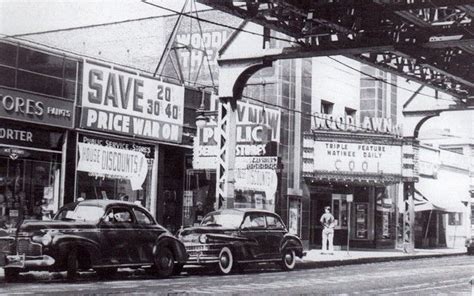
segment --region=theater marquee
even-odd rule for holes
[[[350,180],[386,182],[390,182],[400,179],[402,174],[402,141],[393,137],[370,135],[358,135],[343,133],[321,131],[306,134],[304,141],[303,169],[305,176],[320,179],[330,179],[344,181]]]

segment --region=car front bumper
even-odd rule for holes
[[[217,263],[219,260],[219,253],[223,245],[221,244],[188,244],[190,243],[184,245],[189,256],[185,264],[202,264]]]
[[[13,268],[26,269],[34,267],[48,267],[54,265],[55,259],[50,256],[46,255],[36,256],[27,256],[23,254],[9,255],[4,254],[0,254],[0,267],[7,268]]]

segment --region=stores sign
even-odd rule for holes
[[[181,142],[183,120],[184,92],[184,87],[166,83],[150,78],[143,77],[136,74],[85,62],[84,67],[81,128],[83,128],[137,137],[169,142]]]
[[[131,184],[132,190],[140,190],[146,178],[148,170],[148,163],[144,154],[138,151],[120,149],[116,148],[86,143],[78,143],[79,158],[77,170],[94,174],[98,177],[104,177],[116,179],[129,179]]]
[[[236,164],[241,157],[268,155],[266,144],[271,141],[276,142],[280,142],[280,122],[281,114],[280,110],[267,108],[263,109],[263,107],[246,102],[239,101],[237,107],[236,142]],[[215,121],[209,123],[202,128],[198,129],[194,143],[193,160],[193,169],[216,169],[217,165],[218,150],[218,143],[219,139],[217,123]]]
[[[36,94],[27,93],[0,87],[0,117],[27,122],[61,127],[72,128],[74,122],[73,118],[74,102],[70,101],[52,98]]]

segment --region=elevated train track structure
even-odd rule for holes
[[[473,25],[474,7],[474,0],[250,0],[244,1],[222,0],[197,0],[201,3],[289,36],[293,40],[295,45],[284,49],[275,59],[299,58],[317,56],[344,55],[380,69],[397,74],[402,77],[451,95],[457,99],[457,108],[465,109],[474,107],[474,29]]]

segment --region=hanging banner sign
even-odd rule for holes
[[[148,169],[148,162],[143,153],[137,151],[121,149],[93,144],[85,143],[78,143],[79,157],[77,168],[78,171],[92,173],[98,177],[104,177],[116,179],[129,179],[131,184],[132,190],[139,190],[141,189],[147,175]]]
[[[235,164],[235,189],[261,191],[265,192],[265,196],[267,200],[273,200],[277,189],[278,181],[277,173],[278,157],[239,157]]]
[[[140,138],[146,138],[161,141],[180,143],[182,135],[184,103],[184,87],[167,83],[154,79],[141,76],[135,73],[127,72],[119,69],[102,66],[85,61],[84,64],[81,128],[114,133]]]

